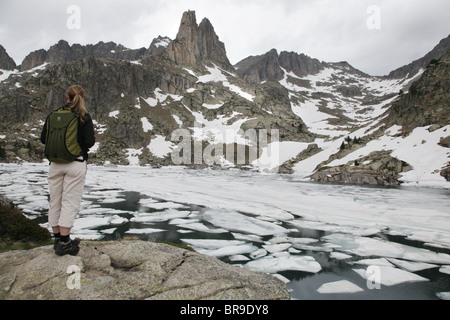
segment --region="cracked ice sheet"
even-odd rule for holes
[[[223,209],[221,210],[209,210],[204,213],[203,219],[216,226],[227,230],[246,233],[262,236],[287,233],[288,230],[274,223],[265,221],[238,213],[230,210]]]
[[[389,228],[390,232],[396,232],[436,244],[450,246],[450,216],[443,208],[449,205],[445,192],[440,192],[402,188],[395,189],[369,188],[363,186],[331,185],[321,185],[305,183],[293,176],[288,179],[282,177],[230,171],[224,172],[216,172],[209,170],[184,171],[178,168],[151,169],[143,167],[123,168],[119,167],[112,169],[100,167],[91,167],[87,183],[111,188],[118,187],[130,191],[136,191],[149,196],[183,204],[188,198],[191,204],[205,206],[212,209],[226,208],[238,212],[245,212],[253,216],[268,217],[281,221],[290,221],[300,214],[304,221],[315,222],[326,227],[342,228],[342,232],[360,233],[363,237],[377,230]],[[117,173],[126,172],[127,179],[117,180]]]
[[[325,241],[333,245],[335,249],[364,257],[365,256],[377,256],[391,258],[397,258],[414,261],[442,264],[450,264],[450,255],[442,253],[436,253],[426,249],[417,248],[401,244],[374,238],[361,237],[348,234],[343,234],[337,233],[322,237],[321,240]]]

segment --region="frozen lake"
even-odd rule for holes
[[[294,299],[450,299],[450,189],[406,187],[387,188],[347,185],[319,184],[305,181],[293,175],[269,175],[239,171],[189,170],[178,166],[155,169],[144,167],[89,167],[82,207],[75,224],[72,235],[84,239],[120,239],[126,234],[148,240],[162,240],[189,245],[199,252],[218,257],[225,262],[276,275],[286,282]],[[15,201],[26,215],[46,227],[48,205],[47,164],[0,164],[0,193]]]

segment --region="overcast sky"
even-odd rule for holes
[[[229,59],[234,64],[251,55],[261,55],[274,48],[280,51],[292,51],[328,62],[346,61],[362,71],[374,75],[386,75],[391,71],[421,57],[431,50],[442,39],[450,35],[450,0],[444,0],[163,0],[123,0],[0,0],[0,42],[17,64],[21,64],[24,57],[34,50],[47,49],[62,38],[70,43],[91,44],[113,41],[129,48],[148,47],[154,38],[160,35],[175,39],[183,11],[195,10],[198,24],[205,17],[209,19],[220,39],[225,45]]]

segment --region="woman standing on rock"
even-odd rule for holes
[[[45,155],[50,161],[48,181],[50,194],[50,203],[48,215],[49,226],[53,229],[55,240],[54,248],[56,254],[61,256],[66,254],[75,255],[79,252],[79,241],[70,239],[70,233],[79,210],[81,203],[87,169],[88,152],[95,142],[94,130],[92,119],[86,111],[84,100],[85,92],[81,87],[74,85],[67,90],[66,97],[67,104],[61,108],[51,113],[47,118],[41,134],[41,142],[45,144]]]

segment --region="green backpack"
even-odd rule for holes
[[[49,117],[47,121],[47,129],[45,151],[44,153],[46,158],[51,162],[60,163],[69,163],[75,161],[83,153],[78,142],[78,116],[70,110],[65,110],[62,108],[53,112]]]

